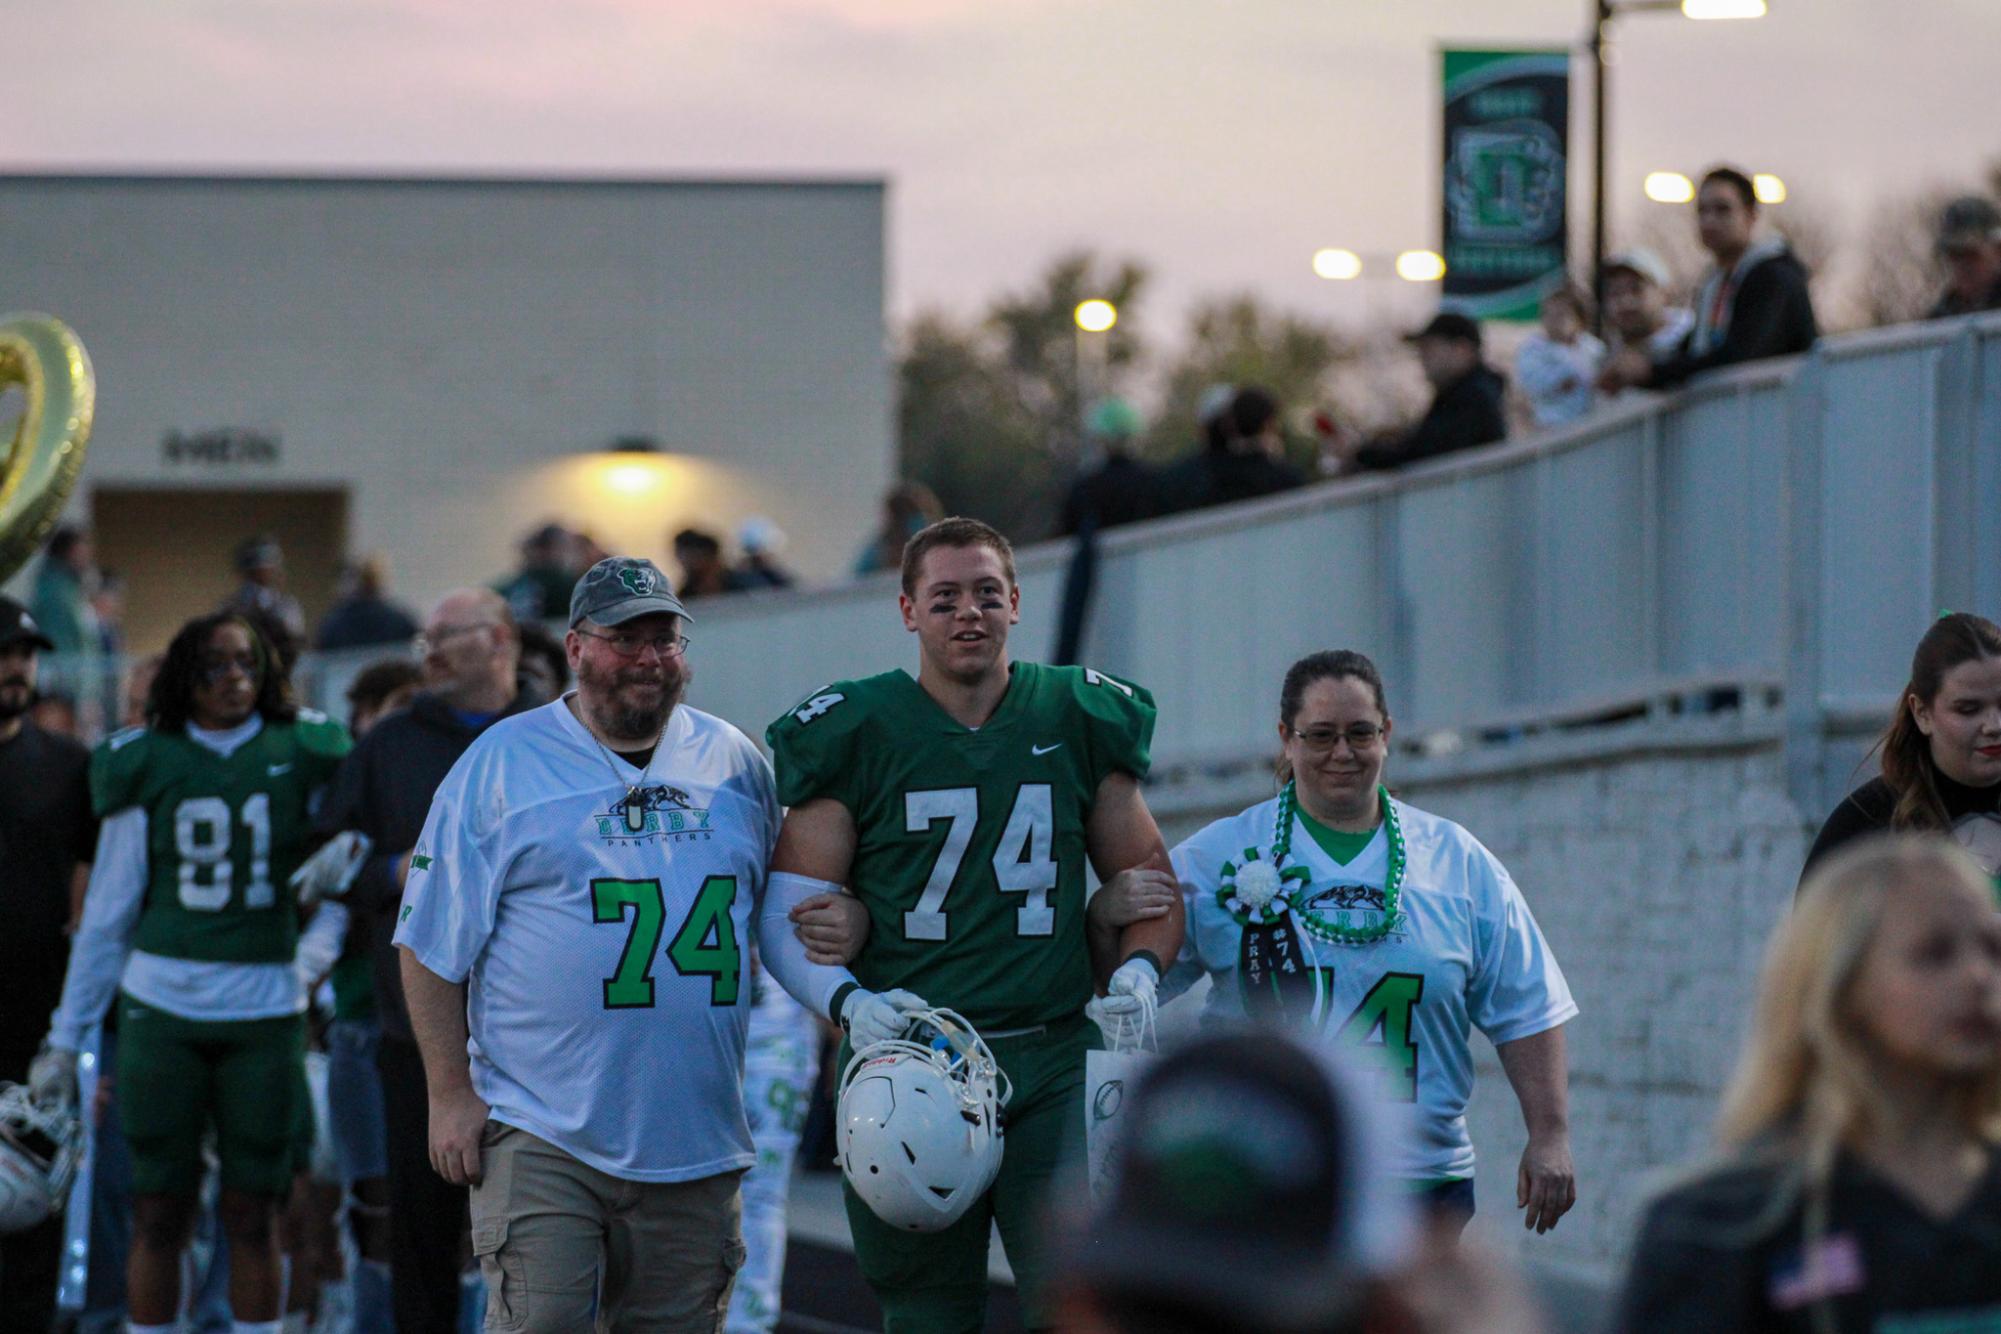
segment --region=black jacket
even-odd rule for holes
[[[346,757],[321,808],[317,822],[326,834],[352,828],[370,836],[374,849],[348,896],[356,938],[365,940],[372,954],[376,1005],[384,1034],[407,1042],[414,1041],[403,996],[398,955],[392,941],[401,894],[393,864],[416,845],[436,790],[455,762],[491,722],[539,705],[542,700],[524,692],[485,725],[470,725],[432,693],[419,694],[408,708],[382,719]]]
[[[1365,446],[1356,453],[1356,467],[1366,470],[1391,470],[1425,459],[1504,440],[1507,433],[1504,409],[1506,378],[1482,363],[1455,382],[1438,390],[1431,406],[1419,423],[1403,436]]]
[[[1721,339],[1707,350],[1696,351],[1694,330],[1671,357],[1655,363],[1651,383],[1657,387],[1676,387],[1702,371],[1753,361],[1798,354],[1809,350],[1818,338],[1818,326],[1809,291],[1807,270],[1790,250],[1779,244],[1743,273]],[[1707,283],[1698,295],[1698,319],[1701,301],[1710,289]]]
[[[1845,844],[1874,834],[1892,832],[1895,797],[1886,780],[1877,776],[1846,796],[1826,819],[1808,854],[1802,874],[1802,882],[1820,860]],[[1931,776],[1949,818],[1956,822],[1964,816],[2001,813],[2001,787],[1975,788],[1956,782],[1934,767]]]

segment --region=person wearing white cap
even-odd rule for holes
[[[1636,247],[1608,256],[1602,269],[1603,309],[1607,334],[1615,354],[1623,348],[1640,348],[1651,359],[1666,358],[1678,348],[1694,325],[1694,315],[1684,307],[1669,307],[1667,291],[1672,280],[1667,266],[1653,250]]]

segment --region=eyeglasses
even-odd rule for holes
[[[411,641],[412,650],[418,656],[424,656],[432,649],[455,637],[492,626],[494,622],[481,622],[439,626],[435,629],[417,634]]]
[[[686,636],[675,634],[642,636],[626,633],[603,634],[578,628],[575,633],[604,642],[615,655],[629,659],[640,657],[648,648],[663,659],[685,653],[691,642]]]
[[[217,684],[227,679],[231,672],[235,671],[254,681],[259,676],[259,665],[255,656],[246,654],[202,659],[198,666],[199,675],[204,682],[211,685]]]
[[[1344,728],[1320,727],[1299,731],[1288,728],[1289,733],[1310,753],[1330,753],[1338,741],[1346,740],[1352,750],[1360,751],[1374,746],[1384,735],[1385,729],[1373,723],[1355,723]]]

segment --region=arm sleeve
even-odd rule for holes
[[[848,762],[851,728],[859,722],[857,701],[849,699],[844,683],[836,683],[814,693],[772,723],[766,730],[766,741],[773,754],[777,799],[785,806],[794,806],[815,798],[831,798],[855,808],[848,795],[851,766]]]
[[[1821,860],[1850,842],[1889,829],[1895,803],[1881,780],[1873,780],[1843,799],[1825,821],[1808,852],[1801,873],[1801,886]]]
[[[1498,403],[1485,395],[1464,387],[1441,396],[1418,424],[1400,439],[1364,447],[1356,455],[1357,466],[1366,470],[1383,470],[1505,439],[1506,423]]]
[[[147,817],[144,809],[133,806],[103,820],[85,898],[83,918],[72,949],[60,1003],[51,1021],[50,1045],[73,1050],[81,1044],[85,1030],[102,1019],[120,979],[143,902],[147,879]]]
[[[1576,377],[1576,366],[1565,356],[1560,348],[1545,337],[1535,336],[1524,341],[1516,356],[1515,377],[1532,401],[1570,390]]]
[[[294,969],[307,993],[330,972],[342,953],[350,920],[349,910],[342,902],[327,901],[320,904],[304,931],[300,935],[295,949]]]
[[[358,745],[343,758],[315,814],[315,831],[325,838],[345,830],[356,830],[374,837],[377,822],[371,818],[370,796],[376,746]],[[393,912],[402,893],[394,875],[394,863],[406,849],[378,849],[370,854],[345,898],[354,914],[364,920],[376,915]]]
[[[487,767],[477,749],[462,757],[437,791],[413,854],[393,943],[408,949],[421,965],[450,983],[463,982],[494,929],[504,868],[494,846],[499,832]]]
[[[1474,921],[1474,965],[1468,981],[1468,1014],[1473,1021],[1496,1045],[1531,1036],[1560,1025],[1579,1013],[1566,981],[1523,896],[1503,866],[1485,849],[1476,845],[1468,852],[1466,869]]]
[[[1241,1003],[1236,980],[1241,929],[1216,900],[1225,852],[1237,819],[1217,821],[1171,850],[1170,860],[1184,897],[1186,924],[1182,947],[1160,989],[1163,1001],[1190,989],[1204,974],[1214,980],[1204,1013],[1212,1018],[1240,1013]]]
[[[1082,669],[1076,679],[1077,689],[1085,720],[1086,742],[1091,760],[1091,788],[1113,772],[1125,772],[1143,780],[1150,769],[1150,748],[1157,712],[1153,697],[1146,689],[1090,669]]]
[[[791,909],[809,897],[836,887],[801,876],[781,873],[769,877],[759,910],[756,927],[760,963],[788,994],[815,1015],[838,1023],[840,1017],[829,1009],[836,996],[858,984],[846,967],[812,964],[806,960],[806,951],[788,918]]]

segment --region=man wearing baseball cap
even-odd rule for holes
[[[1464,313],[1448,310],[1438,313],[1425,327],[1406,336],[1406,341],[1415,345],[1424,374],[1434,391],[1434,401],[1422,419],[1409,430],[1365,443],[1350,430],[1337,426],[1331,438],[1332,451],[1344,461],[1343,471],[1392,470],[1416,462],[1503,440],[1507,433],[1504,406],[1507,379],[1484,362],[1482,332],[1478,323]]]
[[[1672,280],[1666,264],[1653,250],[1634,248],[1608,256],[1602,269],[1603,311],[1614,354],[1625,348],[1636,348],[1653,360],[1671,356],[1681,345],[1694,324],[1694,314],[1685,308],[1667,306],[1667,292]]]
[[[658,568],[643,558],[604,558],[574,588],[564,649],[578,688],[552,704],[495,723],[444,778],[412,855],[394,941],[429,1090],[429,1159],[447,1181],[471,1184],[472,1243],[488,1287],[487,1327],[540,1332],[590,1328],[719,1331],[742,1257],[738,1180],[755,1159],[740,1090],[753,942],[770,977],[817,1014],[851,977],[845,968],[809,965],[783,909],[764,905],[767,863],[782,818],[771,769],[754,744],[732,725],[680,702],[689,678],[686,610]]]
[[[48,1016],[60,999],[69,950],[66,928],[81,894],[80,872],[92,860],[98,832],[87,785],[88,751],[76,741],[38,729],[27,712],[34,700],[40,653],[55,647],[22,603],[0,596],[0,869],[0,917],[7,925],[0,937],[0,1081],[24,1082]],[[54,1315],[63,1224],[58,1216],[29,1231],[0,1237],[0,1329],[47,1329]]]
[[[1947,274],[1947,286],[1927,317],[1942,318],[1978,313],[2001,308],[2001,211],[1988,197],[1968,196],[1951,201],[1940,213],[1935,249]]]

